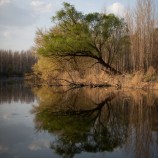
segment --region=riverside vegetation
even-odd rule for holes
[[[32,69],[34,70],[35,84],[40,84],[42,83],[50,85],[67,85],[77,87],[87,86],[94,87],[99,87],[112,85],[121,87],[152,88],[158,88],[157,81],[157,71],[158,66],[157,62],[158,58],[157,56],[158,44],[158,29],[157,20],[158,22],[157,11],[153,0],[137,0],[136,7],[131,12],[129,8],[124,18],[117,17],[113,14],[99,13],[95,12],[95,13],[84,14],[76,10],[74,6],[68,3],[63,3],[63,8],[57,12],[55,16],[51,17],[54,24],[49,30],[38,29],[36,33],[35,44],[36,44],[32,51],[38,55],[38,60]]]

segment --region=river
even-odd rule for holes
[[[158,91],[128,90],[130,89],[119,90],[108,88],[88,88],[74,89],[63,87],[36,87],[32,88],[24,83],[25,82],[19,80],[15,81],[0,82],[0,158],[53,158],[63,157],[66,158],[147,158],[158,158]]]

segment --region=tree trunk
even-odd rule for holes
[[[99,58],[98,61],[101,65],[107,69],[114,74],[122,74],[122,73],[118,71],[114,68],[112,67],[108,64],[101,58]]]

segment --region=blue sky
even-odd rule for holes
[[[56,11],[62,8],[62,3],[64,2],[68,2],[74,5],[75,5],[76,9],[85,13],[92,12],[102,12],[106,10],[107,14],[111,12],[119,15],[122,16],[125,11],[125,8],[131,6],[133,7],[135,3],[135,0],[87,0],[83,2],[83,0],[0,0],[0,49],[25,50],[26,50],[35,44],[34,43],[35,31],[39,28],[48,28],[52,26],[51,20],[51,16],[55,15]]]

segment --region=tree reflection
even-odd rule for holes
[[[158,98],[157,92],[135,91],[120,91],[101,89],[81,89],[66,91],[65,93],[60,90],[43,87],[43,88],[34,90],[40,99],[39,105],[34,107],[33,111],[35,114],[35,123],[37,131],[45,130],[56,135],[56,140],[51,142],[50,146],[56,153],[65,157],[74,157],[74,155],[83,152],[95,152],[112,151],[116,148],[120,148],[125,152],[127,157],[143,158],[146,157],[150,158],[155,151],[152,149],[156,143],[156,137],[153,136],[153,131],[158,132]]]
[[[158,121],[158,106],[157,91],[156,93],[154,92],[141,92],[143,93],[138,92],[131,96],[130,102],[131,106],[129,114],[130,124],[128,133],[128,137],[126,145],[127,149],[127,153],[129,153],[129,151],[132,151],[134,153],[134,157],[137,158],[148,158],[153,157],[154,147],[155,149],[158,148],[154,146],[154,142],[156,141],[154,137],[154,132],[158,133],[157,132],[158,130],[156,129],[158,126],[158,124],[156,124],[154,123]]]
[[[19,79],[18,79],[14,81],[12,80],[0,81],[0,104],[5,103],[11,103],[12,101],[19,102],[17,101],[28,103],[34,102],[35,98],[35,96],[33,92],[32,92],[30,87],[26,86],[25,85],[23,80]]]
[[[88,97],[88,93],[92,94],[91,89],[81,89],[73,91],[69,91],[65,94],[61,93],[55,93],[44,88],[44,92],[41,96],[41,92],[39,92],[41,100],[38,107],[34,107],[33,111],[36,115],[35,122],[37,130],[46,130],[52,133],[56,134],[56,141],[53,141],[50,146],[56,153],[65,157],[73,157],[74,155],[83,151],[89,152],[93,152],[112,151],[117,147],[121,146],[125,141],[127,136],[128,120],[127,115],[124,114],[124,108],[119,108],[119,103],[116,99],[113,103],[114,98],[115,99],[116,95],[115,93],[107,92],[98,92],[92,97]],[[42,96],[45,98],[49,92],[56,96],[51,99],[51,102],[42,98]],[[94,100],[95,97],[98,98],[101,93],[104,97]]]

